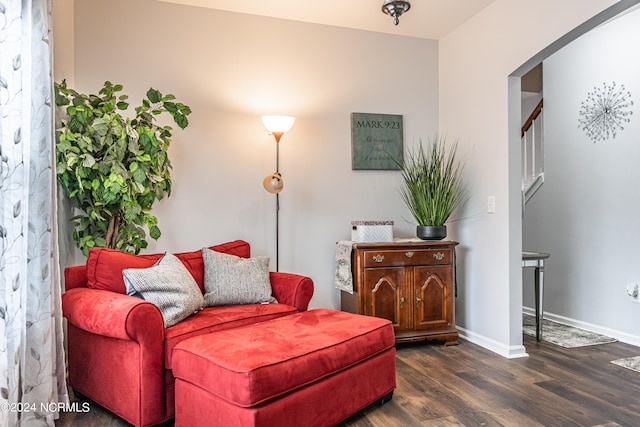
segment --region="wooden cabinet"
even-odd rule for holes
[[[457,344],[458,335],[455,325],[454,301],[455,247],[458,243],[450,241],[412,241],[385,243],[356,243],[353,247],[352,263],[354,287],[354,293],[341,292],[342,310],[389,319],[393,323],[397,342],[405,342],[436,339],[444,339],[446,345]]]

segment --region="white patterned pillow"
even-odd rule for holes
[[[141,297],[157,306],[161,311],[165,324],[165,328],[174,325],[202,308],[204,300],[201,292],[195,280],[180,260],[168,252],[150,268],[131,268],[123,270],[123,276],[128,293],[139,293]]]
[[[269,276],[269,257],[263,256],[244,258],[233,255],[216,252],[207,248],[203,248],[204,272],[204,306],[236,305],[275,302],[271,295],[272,291]]]

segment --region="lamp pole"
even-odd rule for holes
[[[279,191],[276,195],[276,272],[279,272],[279,213],[280,209],[279,198]],[[279,141],[282,134],[276,136],[276,173],[279,174]]]
[[[283,187],[283,183],[282,178],[279,172],[279,142],[282,136],[291,129],[295,121],[294,117],[288,116],[268,116],[262,116],[263,124],[271,133],[275,137],[276,143],[276,172],[264,179],[263,184],[266,190],[276,195],[276,271],[279,271],[279,212],[280,208],[279,197],[279,193]]]

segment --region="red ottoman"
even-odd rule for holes
[[[175,426],[332,426],[378,400],[389,399],[396,385],[394,336],[392,324],[388,320],[325,309],[316,309],[242,327],[206,334],[183,341],[174,348],[172,360],[175,383]]]

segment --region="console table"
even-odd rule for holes
[[[459,243],[450,241],[426,241],[409,240],[386,243],[354,243],[352,252],[353,294],[341,291],[341,309],[345,311],[389,319],[393,322],[396,342],[407,342],[423,340],[440,339],[445,340],[445,346],[457,344],[458,334],[455,324],[454,304],[455,258],[455,246]]]
[[[534,284],[535,288],[535,307],[536,329],[536,339],[540,342],[542,335],[543,311],[544,272],[544,265],[545,259],[549,258],[551,254],[536,252],[523,252],[522,257],[522,268],[533,267],[535,268]]]

